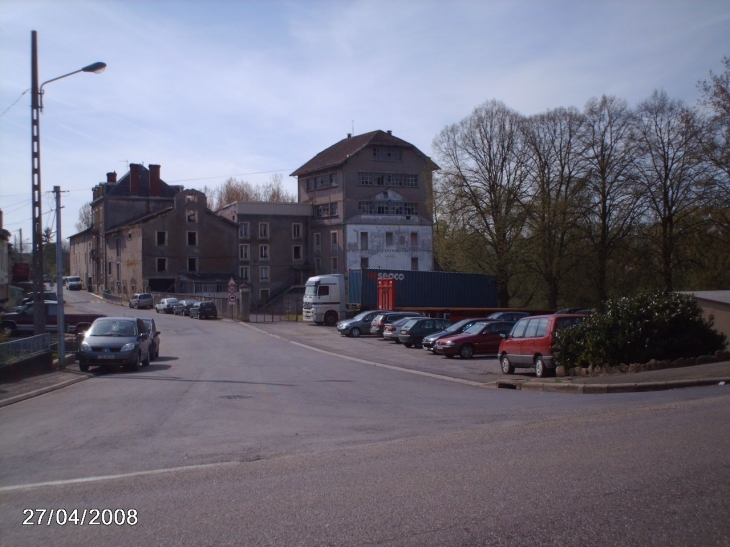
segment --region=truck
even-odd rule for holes
[[[348,279],[342,274],[328,274],[311,277],[306,281],[303,302],[303,316],[305,320],[320,324],[333,325],[347,316],[348,310],[366,310],[379,309],[421,311],[432,315],[451,316],[453,310],[469,310],[473,314],[496,309],[497,301],[497,283],[495,278],[487,275],[455,272],[363,269],[349,271]]]
[[[3,313],[1,321],[2,329],[8,331],[13,335],[18,334],[33,334],[34,330],[34,308],[33,302],[27,304],[18,311],[9,313]],[[84,331],[98,318],[106,316],[101,314],[81,313],[64,313],[64,325],[66,332],[77,334]],[[58,328],[57,302],[52,302],[44,301],[45,312],[46,330],[49,332],[56,332]]]

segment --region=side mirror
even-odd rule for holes
[[[156,331],[155,334],[155,336],[159,336],[161,333],[161,331]]]
[[[509,334],[507,333],[501,333],[501,335],[500,335],[503,339],[507,339],[509,338]]]

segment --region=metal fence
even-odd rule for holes
[[[4,364],[22,358],[49,351],[51,348],[51,341],[50,334],[46,333],[44,334],[27,337],[0,344],[0,364]]]

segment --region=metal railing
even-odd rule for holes
[[[46,352],[51,349],[51,340],[49,332],[41,335],[32,336],[0,344],[0,364],[5,364],[9,362],[36,354]]]

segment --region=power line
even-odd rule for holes
[[[29,89],[31,88],[27,89],[23,92],[21,94],[16,101],[11,104],[1,115],[0,113],[0,117],[4,116],[16,103],[28,92],[31,90]]]

